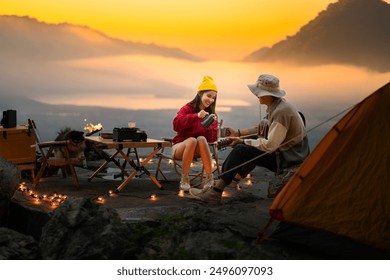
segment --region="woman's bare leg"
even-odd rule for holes
[[[205,137],[202,136],[197,138],[197,143],[198,141],[196,152],[201,156],[203,164],[204,169],[206,173],[206,175],[203,186],[203,190],[205,190],[209,189],[214,186],[214,180],[212,170],[212,165],[211,156],[210,152],[209,145]]]
[[[197,142],[196,151],[201,157],[205,171],[207,174],[211,174],[212,172],[212,164],[210,151],[208,143],[205,137],[203,136],[201,136],[197,138]]]
[[[189,172],[190,167],[193,160],[195,151],[197,146],[197,139],[192,137],[188,138],[179,145],[176,150],[174,155],[175,159],[181,160],[182,162],[182,173],[184,174],[188,174]]]

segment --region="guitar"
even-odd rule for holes
[[[233,140],[225,137],[226,138],[222,138],[218,139],[217,144],[217,149],[219,150],[223,150],[233,142]],[[239,137],[241,139],[256,139],[258,138],[258,134],[252,134],[248,135]]]

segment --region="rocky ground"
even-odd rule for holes
[[[58,207],[53,207],[44,202],[37,202],[25,192],[16,191],[13,197],[6,227],[0,228],[0,259],[277,259],[323,259],[329,257],[311,251],[306,248],[285,244],[271,238],[258,243],[256,236],[269,220],[268,209],[273,199],[267,197],[269,182],[275,178],[273,173],[261,168],[256,168],[249,178],[243,180],[240,184],[241,188],[228,187],[221,206],[212,206],[189,198],[187,194],[183,196],[178,195],[178,187],[179,175],[175,173],[173,167],[165,162],[163,168],[168,181],[162,180],[163,190],[158,189],[146,175],[137,177],[118,193],[107,197],[108,190],[115,190],[122,180],[114,176],[119,171],[111,167],[90,182],[87,181],[93,171],[77,168],[81,186],[79,190],[74,189],[71,177],[63,179],[60,175],[44,178],[35,192],[40,196],[52,193],[67,195],[68,199]],[[90,169],[95,169],[102,161],[88,162]],[[146,166],[153,175],[156,165],[156,161]],[[269,234],[277,226],[275,222],[268,231]],[[98,196],[104,200],[97,203]],[[31,185],[26,180],[26,186]]]

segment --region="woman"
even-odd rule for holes
[[[212,77],[208,76],[204,76],[203,80],[199,87],[195,98],[180,109],[173,121],[173,128],[177,133],[173,140],[172,154],[174,158],[182,161],[182,174],[180,184],[180,189],[184,191],[189,191],[190,187],[189,170],[194,157],[201,157],[206,175],[205,182],[203,188],[207,189],[214,185],[214,180],[212,170],[211,156],[208,143],[213,142],[217,140],[217,131],[218,123],[215,111],[217,95],[217,88]],[[207,128],[201,124],[202,120],[210,114],[214,119],[214,122]]]

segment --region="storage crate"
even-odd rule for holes
[[[13,163],[18,165],[22,164],[35,163],[36,157],[35,138],[33,132],[28,129],[28,126],[20,125],[14,128],[6,128],[0,127],[0,155]]]

